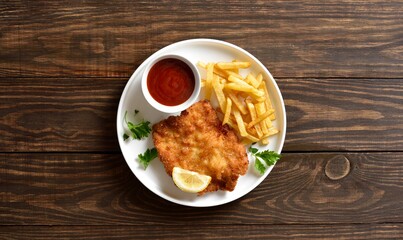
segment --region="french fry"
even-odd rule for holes
[[[222,69],[233,69],[246,68],[250,67],[251,63],[249,62],[218,62],[217,65],[219,67]]]
[[[256,78],[257,84],[256,88],[258,88],[261,84],[263,80],[263,77],[261,73],[260,72]],[[267,94],[266,96],[268,96]],[[267,92],[267,89],[266,90]]]
[[[273,111],[273,113],[269,115],[269,118],[267,118],[263,121],[265,124],[267,129],[271,127],[272,127],[272,123],[271,118],[274,118],[272,117],[271,117],[274,113],[274,109],[272,108],[267,107],[267,101],[263,102],[265,103],[261,103],[261,106],[259,106],[261,110],[261,112],[272,111]],[[270,103],[271,104],[270,100],[268,99],[268,100]],[[266,97],[268,98],[270,97]]]
[[[224,78],[228,78],[229,76],[233,76],[238,78],[242,78],[242,76],[237,73],[237,72],[233,70],[235,69],[222,69],[216,65],[214,67],[214,73]]]
[[[254,99],[258,102],[265,102],[266,101],[266,97],[265,96],[263,97],[257,97]]]
[[[274,113],[274,111],[275,110],[271,109],[267,111],[262,114],[254,120],[253,120],[248,124],[248,128],[250,128],[263,121],[267,119],[270,115]]]
[[[247,115],[242,115],[243,120],[244,120],[245,125],[246,127],[248,123],[252,121],[250,114],[245,114]],[[256,136],[255,132],[254,133]],[[248,132],[248,129],[247,130]]]
[[[248,133],[247,134],[247,135],[243,137],[242,142],[245,144],[249,144],[257,142],[261,141],[260,140],[260,139]],[[229,125],[237,132],[240,134],[240,130],[237,125],[236,120],[232,119],[233,115],[229,118],[228,125]]]
[[[251,85],[255,88],[257,89],[257,88],[260,84],[259,85],[256,79],[253,75],[252,73],[249,73],[246,78],[247,80],[250,84]]]
[[[259,142],[260,139],[255,137],[256,136],[253,136],[249,134],[248,134],[244,137],[246,138],[250,140],[251,140],[252,144],[254,142]]]
[[[220,106],[221,110],[223,113],[225,112],[226,98],[223,91],[223,85],[221,84],[220,83],[219,77],[216,75],[214,75],[213,78],[213,83],[212,81],[213,88]]]
[[[219,77],[221,85],[222,84],[228,83],[227,82],[227,80],[225,78]]]
[[[258,98],[264,96],[264,92],[256,89],[246,83],[242,84],[238,83],[231,82],[233,83],[229,83],[225,84],[225,88],[239,91],[243,92],[247,92],[252,94],[254,98]]]
[[[242,85],[238,83],[231,82],[224,85],[226,86],[223,86],[227,89],[230,89],[243,92],[251,92],[252,89],[251,89],[246,86]]]
[[[231,113],[232,102],[231,98],[227,97],[226,102],[226,107],[224,116],[222,124],[223,125],[229,122],[229,120]]]
[[[259,98],[264,97],[265,92],[254,87],[243,80],[239,78],[233,76],[229,76],[228,79],[231,83],[235,83],[241,86],[238,91],[250,92],[251,93],[256,97],[254,98]],[[231,87],[233,86],[228,86]]]
[[[252,102],[248,99],[246,100],[245,100],[253,123],[257,118],[256,111],[254,106]],[[254,127],[259,138],[261,138],[263,135],[263,133],[259,124],[255,124]]]
[[[243,81],[247,83],[247,84],[251,84],[250,80],[251,79],[246,76],[247,77],[243,78]]]
[[[273,135],[277,134],[279,131],[273,127],[272,127],[268,129],[268,133],[263,136],[263,138],[266,138]]]
[[[264,121],[266,122],[266,126],[269,128],[273,127],[273,124],[271,120],[270,121],[270,116],[273,114],[274,114],[274,109],[270,109],[269,111],[273,111],[273,112],[269,117],[268,119],[267,117]]]
[[[239,68],[235,68],[233,69],[229,69],[229,70],[234,72],[238,74],[239,74]],[[233,60],[232,62],[239,62],[237,60]]]
[[[262,139],[261,142],[263,145],[267,145],[269,142],[269,137],[278,133],[279,131],[273,127],[272,126],[269,130],[268,128],[268,133],[264,135],[261,139]]]
[[[274,127],[272,121],[275,120],[275,113],[270,98],[266,83],[261,73],[255,75],[248,72],[246,78],[240,74],[240,69],[250,68],[250,62],[240,62],[235,60],[231,62],[205,63],[199,60],[198,66],[206,70],[206,79],[202,81],[203,88],[204,86],[206,98],[210,100],[212,92],[218,101],[220,114],[223,118],[222,125],[227,124],[237,131],[242,138],[242,141],[247,143],[258,142],[264,144],[268,144],[271,136],[276,134],[280,131]]]
[[[262,81],[260,86],[260,90],[261,88],[265,93],[266,98],[265,100],[266,108],[269,109],[273,109],[272,104],[270,100],[268,91],[266,85],[265,81]],[[276,116],[275,117],[275,113],[270,116],[270,120],[275,120]]]
[[[228,95],[238,109],[243,115],[246,114],[247,114],[247,108],[246,110],[245,106],[239,99],[232,91],[228,91]]]
[[[235,118],[239,131],[239,132],[242,137],[246,137],[248,134],[246,130],[244,122],[240,113],[237,109],[234,109],[233,112]]]
[[[253,87],[245,81],[246,80],[232,75],[231,74],[228,78],[229,81],[234,83],[238,83],[238,84],[250,87]]]
[[[260,102],[255,104],[255,107],[257,114],[258,117],[262,115],[266,112],[265,103]],[[268,128],[265,121],[261,121],[263,122],[260,122],[260,124],[262,131],[264,135],[268,133]]]
[[[222,70],[224,73],[227,79],[228,78],[231,76],[239,78],[241,78],[243,77],[234,71],[228,70]]]
[[[205,95],[206,99],[210,100],[211,98],[212,86],[213,76],[214,76],[213,72],[214,68],[214,64],[210,63],[208,64],[207,65],[206,83],[205,86]]]
[[[239,130],[237,126],[236,122],[234,122],[234,121],[231,117],[231,115],[229,119],[228,118],[228,123],[227,124],[229,125],[235,130],[239,133]]]
[[[249,128],[251,129],[247,129],[248,135],[254,138],[256,143],[258,141],[262,138],[258,136],[256,131],[255,128]]]
[[[261,144],[265,145],[269,144],[269,139],[267,136],[265,139],[264,137],[261,141]]]
[[[197,65],[205,69],[207,69],[207,64],[206,63],[202,61],[198,61]]]

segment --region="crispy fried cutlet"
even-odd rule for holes
[[[186,110],[182,112],[180,116],[172,116],[158,123],[153,126],[153,138],[155,146],[157,149],[159,158],[164,165],[167,173],[172,177],[172,171],[174,167],[178,167],[203,174],[211,176],[212,179],[209,185],[201,194],[212,191],[223,190],[231,191],[235,188],[239,175],[244,175],[248,167],[248,159],[245,147],[240,141],[235,131],[227,125],[223,125],[218,118],[215,110],[211,105],[209,101],[204,100],[196,103]]]

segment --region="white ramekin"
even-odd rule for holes
[[[148,103],[153,107],[158,110],[165,113],[175,113],[180,112],[186,109],[192,105],[198,98],[200,92],[201,86],[201,77],[196,65],[191,62],[187,59],[179,55],[171,54],[165,54],[167,55],[162,55],[154,59],[146,66],[142,76],[141,82],[141,86],[143,94]],[[186,101],[181,104],[174,106],[170,106],[164,105],[156,101],[151,95],[149,91],[147,86],[147,82],[148,74],[151,68],[158,62],[164,59],[168,59],[172,58],[180,60],[188,65],[191,69],[194,75],[195,82],[195,86],[192,94]]]

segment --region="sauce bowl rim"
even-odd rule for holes
[[[143,95],[148,103],[155,109],[161,112],[168,113],[175,113],[180,112],[186,109],[192,105],[198,99],[201,89],[201,78],[200,73],[196,65],[194,64],[187,58],[177,54],[165,54],[160,56],[159,56],[148,63],[142,75],[141,84],[142,91]],[[149,72],[154,65],[160,61],[166,59],[170,58],[176,59],[183,62],[190,67],[193,73],[195,82],[194,88],[192,93],[190,97],[184,102],[178,105],[172,106],[163,105],[154,99],[151,95],[148,88],[147,84],[148,76]]]

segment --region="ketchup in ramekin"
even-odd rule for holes
[[[149,104],[159,111],[167,113],[172,113],[179,112],[187,108],[196,101],[200,92],[200,75],[196,66],[186,58],[179,55],[167,54],[154,59],[146,66],[142,80],[142,88],[143,94]]]
[[[166,58],[155,63],[151,68],[148,74],[147,81],[147,87],[150,94],[155,100],[161,104],[168,106],[174,106],[179,105],[183,103],[190,98],[194,90],[195,86],[195,77],[192,70],[186,63],[181,60],[173,58]]]

